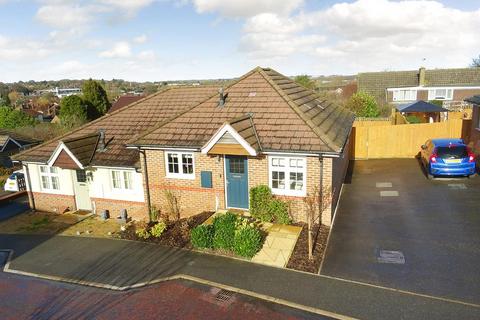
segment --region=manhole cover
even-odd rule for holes
[[[220,302],[227,302],[233,297],[234,293],[234,292],[221,289],[215,296],[215,300],[219,301]]]
[[[392,183],[390,182],[377,182],[376,184],[376,188],[390,188],[392,187]]]
[[[453,190],[463,190],[467,189],[466,185],[464,184],[448,184],[448,187]]]
[[[398,191],[380,191],[380,196],[383,197],[398,197],[399,195]]]
[[[377,262],[381,263],[398,264],[405,264],[405,258],[402,252],[400,251],[380,250],[377,257]]]

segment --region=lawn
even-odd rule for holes
[[[109,220],[103,221],[95,216],[80,215],[69,213],[59,214],[40,212],[24,213],[13,217],[7,220],[0,222],[0,233],[9,233],[55,235],[75,235],[97,237],[115,237],[120,231],[120,224],[113,220]]]

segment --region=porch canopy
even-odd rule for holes
[[[448,110],[444,108],[434,104],[424,101],[420,100],[412,103],[399,105],[395,108],[400,112],[410,113],[414,112],[433,113],[447,112]]]

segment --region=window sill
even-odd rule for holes
[[[298,191],[292,190],[274,189],[272,189],[272,193],[273,195],[284,196],[303,197],[307,196],[306,195],[306,193],[304,190]]]
[[[195,175],[193,174],[189,175],[173,174],[168,174],[167,173],[166,178],[171,179],[192,180],[195,180]]]

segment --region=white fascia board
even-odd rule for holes
[[[218,141],[226,132],[230,133],[241,146],[252,156],[257,156],[257,152],[252,148],[246,140],[241,137],[235,129],[228,124],[224,124],[212,137],[206,145],[201,148],[201,153],[206,154],[209,152]]]
[[[470,89],[480,89],[480,86],[431,86],[433,87],[425,86],[415,86],[413,87],[397,87],[387,88],[386,90],[390,92],[398,90],[425,90],[444,89],[467,90]]]
[[[148,146],[144,146],[140,145],[138,146],[127,146],[126,149],[140,150],[171,150],[178,151],[195,152],[200,150],[198,148],[194,148],[176,147],[173,146],[169,147],[164,147]]]
[[[47,163],[49,166],[53,166],[54,163],[58,157],[62,150],[64,151],[72,158],[79,168],[83,170],[84,168],[83,166],[73,154],[66,146],[63,142],[60,142],[55,151],[50,158]]]
[[[3,152],[6,147],[10,141],[17,145],[20,148],[23,146],[20,144],[15,140],[10,137],[8,137],[6,141],[0,151],[1,152]]]

